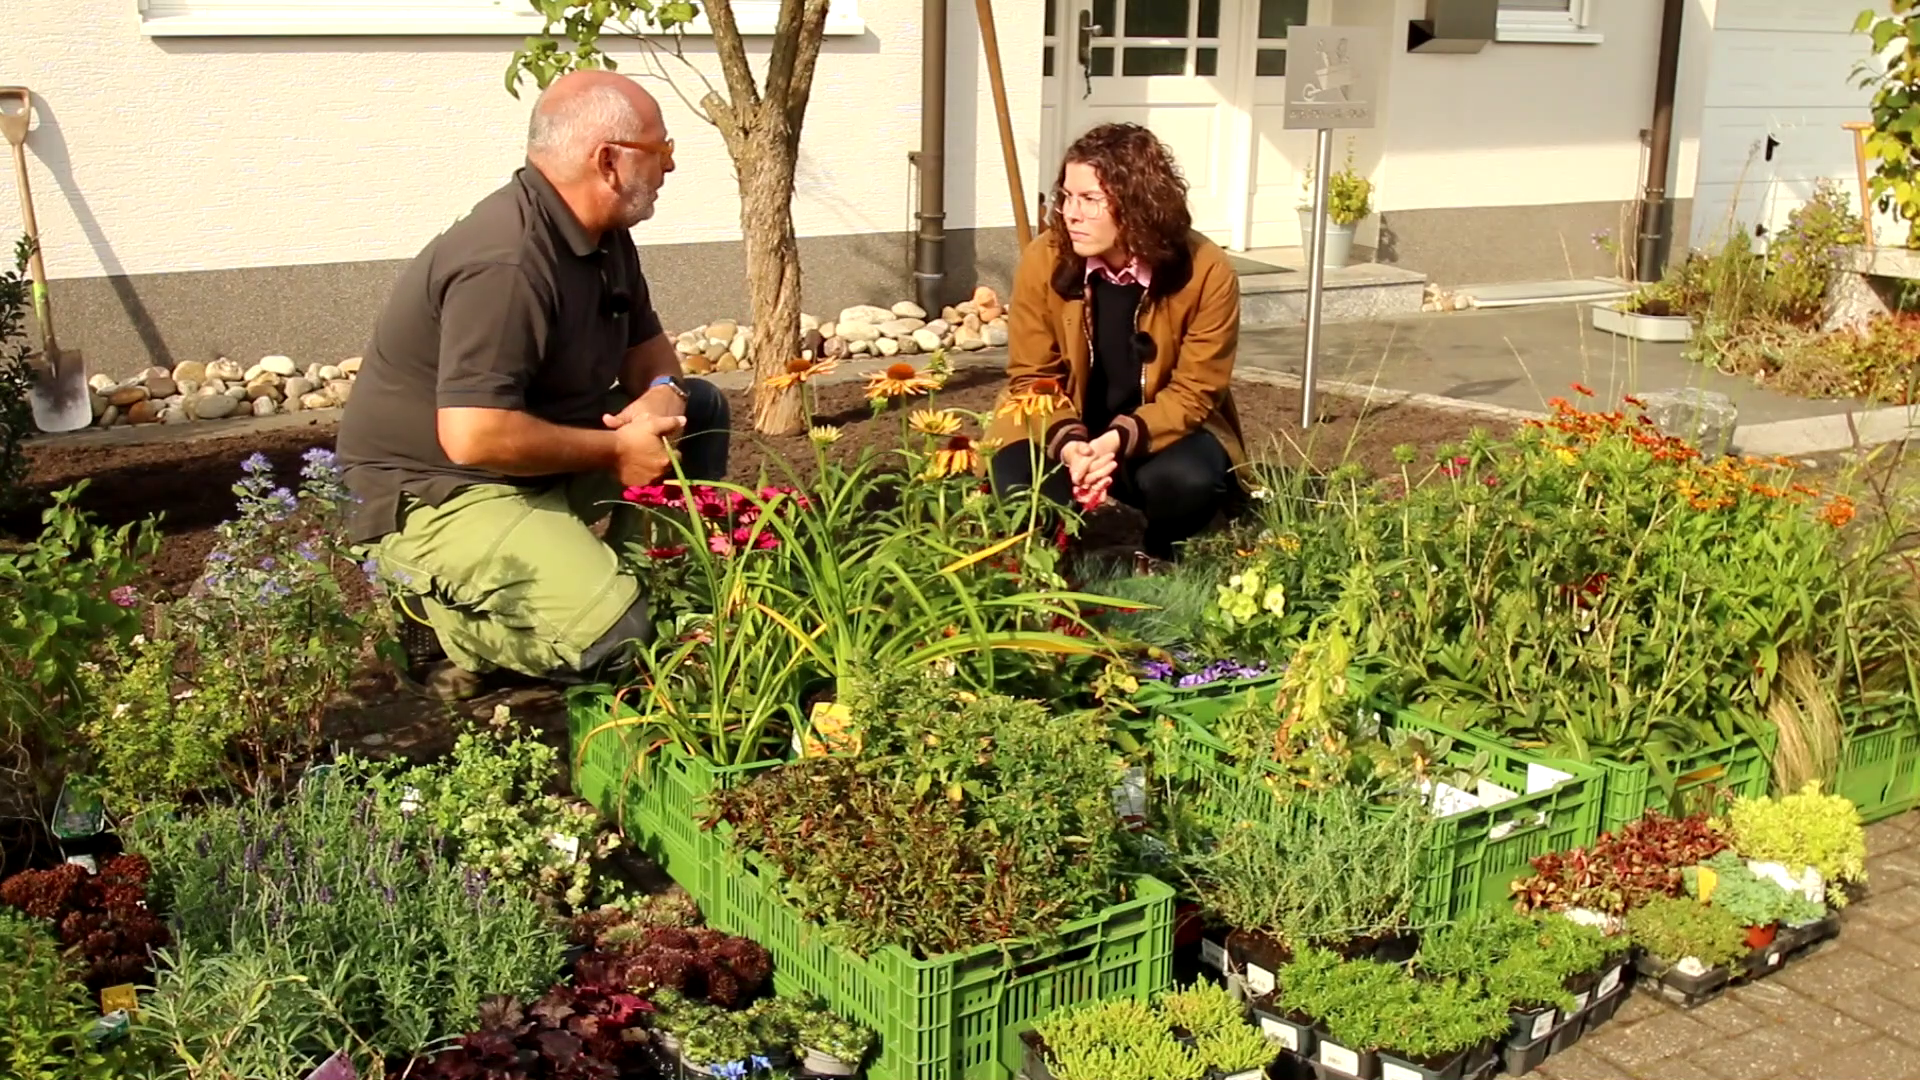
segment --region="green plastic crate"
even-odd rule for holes
[[[1387,719],[1390,726],[1421,729],[1454,740],[1446,764],[1463,767],[1484,755],[1485,779],[1520,795],[1496,806],[1436,818],[1412,917],[1420,926],[1450,921],[1473,911],[1509,903],[1511,881],[1530,871],[1530,860],[1538,855],[1589,845],[1597,838],[1606,775],[1596,766],[1527,753],[1402,712]],[[1227,748],[1206,726],[1237,702],[1233,697],[1186,701],[1164,711],[1180,726],[1181,759],[1174,771],[1183,778],[1228,767]],[[1529,766],[1549,767],[1568,776],[1531,794],[1527,793]]]
[[[715,766],[670,743],[652,748],[634,736],[632,726],[608,727],[611,721],[638,715],[633,709],[605,694],[580,694],[568,703],[573,789],[615,823],[706,910],[718,898],[723,844],[715,834],[700,827],[708,795],[732,787],[781,762],[765,761],[736,766]]]
[[[785,996],[818,996],[836,1012],[877,1032],[880,1052],[866,1073],[873,1080],[1010,1080],[1022,1064],[1021,1032],[1055,1010],[1091,1001],[1127,997],[1144,1000],[1170,986],[1175,891],[1152,877],[1131,877],[1134,896],[1091,917],[1064,925],[1056,936],[1025,943],[993,944],[919,961],[895,945],[862,956],[835,944],[784,900],[778,872],[758,856],[728,847],[723,854],[722,900],[706,912],[709,925],[756,940],[773,953],[776,991]]]
[[[1920,806],[1920,732],[1907,724],[1849,734],[1845,744],[1833,791],[1855,802],[1864,823],[1878,821]]]
[[[1743,797],[1767,796],[1771,787],[1771,746],[1744,735],[1729,741],[1710,744],[1685,754],[1658,757],[1659,770],[1646,760],[1627,765],[1605,757],[1595,761],[1606,773],[1606,797],[1601,822],[1602,831],[1611,832],[1643,816],[1649,808],[1678,818],[1703,810],[1718,810],[1711,794],[1722,789]]]

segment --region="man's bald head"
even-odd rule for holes
[[[535,101],[528,131],[527,157],[552,179],[560,183],[581,179],[592,173],[595,149],[604,142],[658,142],[665,125],[657,99],[626,76],[606,70],[584,69],[568,73],[550,84]]]

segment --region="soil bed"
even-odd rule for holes
[[[80,504],[100,521],[115,526],[159,514],[163,541],[142,592],[182,595],[193,585],[215,540],[215,527],[233,514],[241,460],[255,452],[266,454],[285,483],[297,477],[302,452],[313,446],[331,446],[336,431],[329,425],[246,432],[232,436],[110,444],[63,444],[57,437],[31,444],[29,486],[37,504],[0,522],[0,535],[28,536],[37,531],[39,507],[47,494],[83,479],[91,480]],[[1300,431],[1298,391],[1242,382],[1233,391],[1250,448],[1259,457],[1293,463],[1306,459],[1325,469],[1350,461],[1382,473],[1394,469],[1393,448],[1410,443],[1424,454],[1467,437],[1476,427],[1498,433],[1510,425],[1480,417],[1401,404],[1364,405],[1355,399],[1321,395],[1322,419],[1309,434]],[[355,685],[356,706],[339,711],[330,736],[356,742],[375,732],[375,746],[410,754],[431,754],[444,747],[443,707],[398,693],[390,673],[370,671]],[[852,461],[864,447],[897,447],[901,425],[897,410],[873,420],[857,381],[820,387],[815,422],[840,426],[842,438],[830,448],[836,460]],[[769,437],[735,431],[728,479],[745,483],[788,483],[788,467],[804,480],[812,470],[813,454],[805,436]],[[997,366],[959,369],[935,405],[983,413],[991,409],[1004,376]],[[461,710],[483,715],[500,701],[565,738],[556,694],[525,686],[461,705]],[[1138,520],[1123,519],[1098,525],[1100,543],[1126,543]],[[737,426],[752,413],[744,390],[728,394]]]

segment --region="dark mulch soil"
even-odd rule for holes
[[[239,461],[256,451],[266,454],[285,478],[297,477],[300,455],[310,446],[331,445],[335,432],[330,425],[237,434],[231,437],[120,444],[64,444],[55,438],[32,445],[29,487],[40,497],[85,478],[91,481],[80,503],[100,520],[113,526],[160,514],[164,540],[144,590],[182,595],[195,579],[214,540],[214,528],[234,511],[232,485],[240,479]],[[1321,419],[1309,433],[1301,432],[1297,391],[1244,383],[1234,389],[1243,427],[1256,454],[1285,462],[1311,461],[1323,468],[1354,461],[1380,473],[1394,469],[1393,448],[1408,443],[1427,451],[1463,439],[1474,429],[1504,426],[1481,418],[1400,404],[1365,407],[1353,399],[1322,396]],[[343,741],[360,741],[373,732],[375,746],[410,754],[431,755],[447,744],[443,707],[401,695],[389,673],[369,671],[356,687],[357,707],[342,710],[330,735]],[[872,420],[859,383],[840,383],[820,390],[815,423],[839,425],[843,435],[831,450],[837,460],[852,460],[864,448],[898,446],[899,413]],[[784,457],[805,478],[814,456],[804,436],[766,437],[741,432],[734,437],[729,478],[742,483],[789,481],[777,460]],[[462,711],[482,716],[504,702],[552,732],[562,732],[557,696],[545,688],[520,687],[459,706]],[[982,412],[991,409],[1003,376],[999,369],[961,369],[936,401],[939,406]],[[37,513],[0,520],[0,534],[25,535],[37,530]],[[1125,516],[1101,531],[1103,543],[1128,542]],[[736,423],[751,414],[744,393],[731,394]]]

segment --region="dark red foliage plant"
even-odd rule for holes
[[[425,1080],[614,1080],[652,1068],[643,1049],[650,1040],[643,1021],[650,1007],[638,994],[589,985],[554,986],[534,1004],[526,1007],[511,997],[495,997],[482,1005],[478,1030],[461,1037],[453,1047],[437,1055],[417,1074]]]
[[[663,988],[673,989],[689,999],[732,1010],[746,1006],[765,988],[772,971],[771,956],[764,947],[746,938],[728,935],[709,928],[653,927],[641,938],[623,947],[594,950],[576,962],[576,974],[581,982],[630,988],[643,996]]]
[[[1541,855],[1531,860],[1535,874],[1515,881],[1511,887],[1520,911],[1584,908],[1611,915],[1619,915],[1655,896],[1680,896],[1685,893],[1683,870],[1728,848],[1726,833],[1705,813],[1677,819],[1651,809],[1644,816],[1622,827],[1617,833],[1603,833],[1590,848]]]
[[[170,944],[170,936],[163,921],[145,906],[150,867],[143,855],[125,854],[108,859],[94,875],[78,864],[67,863],[51,869],[18,873],[0,884],[0,901],[54,924],[62,946],[84,967],[84,983],[95,992],[110,986],[140,981],[150,973],[152,952]]]

